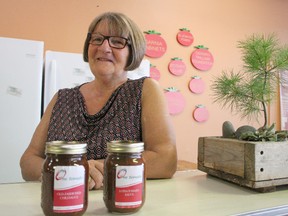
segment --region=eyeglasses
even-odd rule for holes
[[[115,36],[105,36],[99,33],[91,34],[93,33],[88,33],[88,35],[90,38],[90,39],[89,43],[94,45],[98,45],[99,46],[103,44],[104,40],[106,40],[107,38],[110,47],[118,49],[122,49],[128,44],[130,44],[128,39],[123,37]]]

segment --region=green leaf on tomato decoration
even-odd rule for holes
[[[149,31],[144,31],[144,33],[148,34],[152,34],[161,35],[161,33],[154,30],[147,30]]]
[[[168,87],[164,89],[165,91],[170,92],[178,92],[179,90],[175,87]]]
[[[182,28],[178,29],[181,31],[185,31],[189,32],[191,31],[187,28]]]
[[[208,50],[210,48],[203,46],[205,45],[196,45],[198,46],[194,46],[194,48],[199,49],[203,49]]]
[[[201,77],[196,75],[197,76],[193,76],[190,78],[195,79],[201,79]]]
[[[178,57],[173,57],[175,58],[171,58],[171,60],[180,60],[181,62],[182,59]]]

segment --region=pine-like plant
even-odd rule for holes
[[[241,115],[242,118],[254,119],[259,122],[259,118],[260,116],[264,118],[262,129],[268,128],[268,115],[267,108],[270,102],[275,99],[279,82],[287,82],[287,80],[280,80],[280,73],[288,69],[288,46],[279,46],[279,41],[275,34],[271,34],[266,37],[263,35],[253,35],[244,40],[238,42],[238,47],[241,51],[243,63],[243,67],[241,71],[237,72],[232,71],[222,71],[221,75],[214,79],[211,87],[212,89],[214,101],[220,103],[223,107],[227,107],[231,109],[231,111]]]

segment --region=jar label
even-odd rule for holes
[[[77,212],[82,210],[84,205],[85,187],[85,170],[84,166],[55,166],[54,179],[54,192],[53,211],[57,213]]]
[[[115,198],[115,206],[118,208],[136,208],[140,206],[141,206],[142,202],[143,184],[144,176],[144,165],[142,164],[143,165],[131,166],[117,166],[116,170],[115,185],[116,183]]]

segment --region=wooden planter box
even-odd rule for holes
[[[234,139],[229,139],[218,137],[200,137],[198,141],[198,169],[209,174],[237,184],[241,186],[245,186],[256,190],[262,192],[272,191],[276,190],[276,186],[288,184],[288,142],[258,142],[242,141]]]

